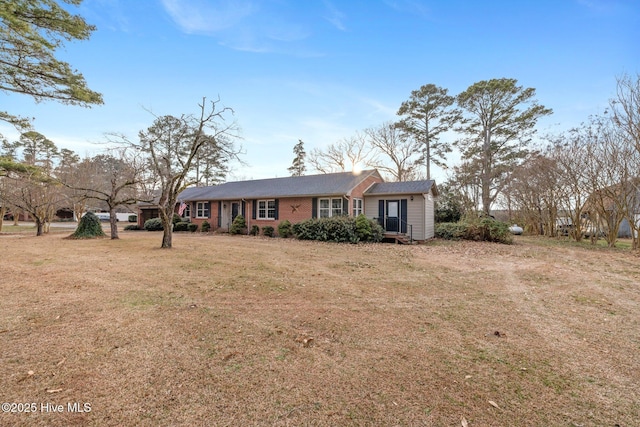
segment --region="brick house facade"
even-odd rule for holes
[[[255,225],[259,227],[271,226],[276,230],[281,221],[288,220],[293,224],[312,218],[329,217],[339,215],[356,216],[362,213],[373,219],[379,214],[377,209],[370,212],[365,211],[365,199],[367,190],[384,181],[377,170],[365,170],[358,174],[349,172],[233,182],[207,187],[194,187],[185,189],[178,197],[178,204],[186,204],[182,215],[184,219],[198,225],[200,230],[204,221],[209,222],[212,231],[228,231],[234,218],[242,214],[246,221],[248,230]],[[146,220],[157,216],[157,208],[152,205],[140,205],[139,224],[141,228]]]

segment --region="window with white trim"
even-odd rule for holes
[[[342,198],[325,198],[323,199],[319,199],[318,210],[318,217],[322,218],[325,217],[338,216],[342,215],[342,205],[343,201]]]
[[[358,198],[354,198],[353,201],[353,216],[356,217],[361,214],[363,213],[363,199]]]
[[[343,203],[342,199],[332,199],[332,212],[331,216],[338,216],[342,215],[342,203]]]
[[[182,215],[183,218],[190,218],[191,216],[190,210],[191,206],[191,203],[186,203],[186,205]]]
[[[209,211],[210,207],[209,202],[196,202],[196,218],[209,218]]]
[[[275,198],[270,200],[258,200],[257,205],[257,219],[268,219],[272,220],[275,219],[276,213],[276,207]]]

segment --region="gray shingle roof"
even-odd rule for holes
[[[421,181],[391,182],[387,183],[376,183],[364,192],[365,195],[377,195],[400,194],[425,194],[430,192],[433,187],[436,196],[438,194],[433,180],[423,180]]]
[[[229,200],[267,198],[294,197],[309,197],[343,195],[347,194],[355,187],[371,175],[379,176],[377,170],[367,170],[357,175],[349,172],[302,176],[231,182],[209,187],[196,187],[188,188],[181,192],[177,199],[183,201],[216,200]]]

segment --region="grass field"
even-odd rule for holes
[[[548,243],[547,239],[517,238],[514,245],[436,241],[420,246],[327,244],[278,239],[176,234],[173,250],[160,250],[160,233],[122,232],[120,240],[67,241],[63,232],[37,238],[25,233],[0,235],[0,402],[17,403],[0,414],[0,426],[178,426],[204,425],[231,426],[343,425],[420,426],[634,426],[640,423],[640,258],[631,252]]]

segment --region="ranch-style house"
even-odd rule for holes
[[[178,205],[186,204],[181,215],[187,221],[201,225],[205,220],[209,222],[213,231],[227,231],[236,215],[243,215],[249,228],[254,225],[261,227],[269,225],[276,229],[280,221],[288,220],[293,224],[309,219],[344,215],[357,216],[364,213],[368,218],[377,220],[384,228],[388,236],[423,241],[434,237],[434,199],[438,194],[434,180],[386,183],[376,169],[358,173],[348,172],[230,182],[212,186],[187,188],[178,196]],[[158,216],[158,207],[150,204],[140,204],[139,226],[147,220]]]

